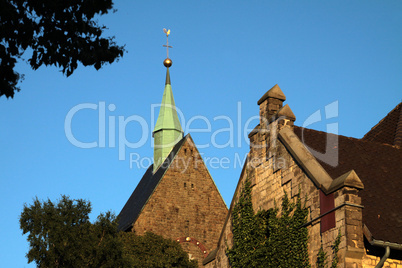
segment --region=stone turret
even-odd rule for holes
[[[264,118],[270,120],[273,114],[274,115],[278,110],[282,109],[283,103],[286,99],[286,97],[278,85],[277,84],[274,86],[261,97],[257,103],[260,107],[260,118]]]

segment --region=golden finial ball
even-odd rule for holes
[[[172,66],[172,60],[170,58],[166,58],[163,63],[166,68],[168,68]]]

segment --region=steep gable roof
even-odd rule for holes
[[[400,192],[402,188],[402,150],[396,147],[371,141],[357,139],[338,135],[338,146],[329,150],[338,150],[338,165],[332,166],[325,163],[318,158],[317,159],[330,176],[334,179],[351,170],[354,170],[364,184],[364,190],[358,192],[362,199],[363,211],[363,222],[368,228],[375,239],[402,244],[402,206],[402,195]],[[312,149],[325,154],[326,143],[328,135],[335,135],[319,131],[294,126],[294,131],[301,141]]]
[[[179,141],[173,148],[169,155],[155,173],[153,173],[153,165],[150,166],[145,173],[130,197],[119,214],[118,216],[119,220],[119,224],[118,226],[119,230],[125,231],[129,229],[136,220],[149,199],[172,162],[183,144],[190,135],[187,135]]]
[[[372,141],[392,145],[396,145],[401,146],[402,134],[402,103],[399,103],[395,108],[368,132],[364,136],[361,140]]]

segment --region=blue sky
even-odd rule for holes
[[[166,56],[164,28],[172,29],[169,43],[174,47],[169,51],[173,62],[170,72],[176,105],[184,114],[183,128],[187,134],[190,126],[193,140],[199,145],[210,145],[199,149],[225,201],[229,206],[241,169],[240,162],[248,151],[248,143],[242,132],[257,125],[258,99],[275,84],[279,85],[287,98],[286,102],[297,116],[296,125],[303,125],[311,115],[321,111],[322,121],[307,125],[311,128],[325,131],[328,124],[338,124],[338,134],[360,138],[402,100],[402,2],[398,1],[151,1],[116,1],[117,12],[100,18],[100,23],[108,26],[107,34],[116,36],[118,44],[125,44],[128,51],[121,60],[98,71],[92,68],[80,66],[71,77],[66,78],[54,67],[43,67],[34,72],[23,62],[18,65],[18,71],[25,74],[25,79],[20,85],[22,90],[12,99],[0,98],[0,179],[1,229],[0,267],[35,267],[24,258],[29,246],[19,227],[18,221],[24,203],[31,203],[34,197],[56,200],[62,194],[90,200],[93,206],[92,220],[101,212],[111,210],[118,214],[146,170],[130,162],[130,154],[146,165],[153,154],[151,133],[153,128],[151,123],[152,105],[159,104],[162,98],[166,68],[161,64]],[[74,146],[65,135],[65,119],[73,107],[97,107],[80,110],[73,116],[71,129],[75,139],[84,142],[99,142],[99,110],[105,105],[105,147],[85,149]],[[144,143],[138,148],[125,148],[125,160],[119,160],[119,133],[132,143]],[[325,116],[325,106],[337,101],[336,117]],[[218,165],[211,162],[212,158],[220,160],[228,158],[229,164]],[[115,146],[109,142],[109,127],[115,135]],[[124,126],[118,122],[130,118],[137,119]],[[212,129],[206,132],[207,120]],[[233,135],[223,129],[232,128]]]

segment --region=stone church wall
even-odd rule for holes
[[[205,257],[216,245],[227,214],[227,208],[197,150],[190,136],[189,136],[185,142],[154,192],[148,201],[134,225],[134,230],[137,234],[141,235],[148,231],[150,231],[168,238],[178,241],[189,254],[190,257],[198,260],[200,265]]]
[[[379,257],[374,256],[366,254],[365,254],[363,258],[363,268],[375,268],[375,267],[379,262],[381,258]],[[384,264],[383,268],[402,268],[402,261],[388,258]]]
[[[268,98],[260,103],[260,123],[250,134],[250,151],[248,157],[248,162],[241,176],[231,207],[232,208],[241,189],[242,183],[247,176],[252,180],[252,199],[255,211],[271,209],[275,206],[280,207],[280,203],[285,191],[294,200],[299,192],[303,201],[306,197],[306,206],[309,212],[308,219],[309,249],[309,256],[312,267],[316,267],[317,254],[322,243],[324,249],[327,253],[329,264],[332,260],[332,252],[331,248],[340,230],[342,236],[340,246],[338,267],[363,267],[362,257],[364,253],[361,200],[358,194],[358,190],[350,187],[343,187],[333,193],[335,219],[334,227],[321,232],[322,212],[320,206],[320,185],[316,185],[301,167],[284,145],[278,138],[279,131],[286,126],[292,128],[294,118],[285,114],[278,118],[272,118],[282,107],[282,100],[274,98]],[[207,267],[230,267],[226,253],[227,246],[231,247],[233,243],[231,220],[229,215],[222,233],[215,259],[204,266]],[[345,205],[345,201],[353,205]]]

